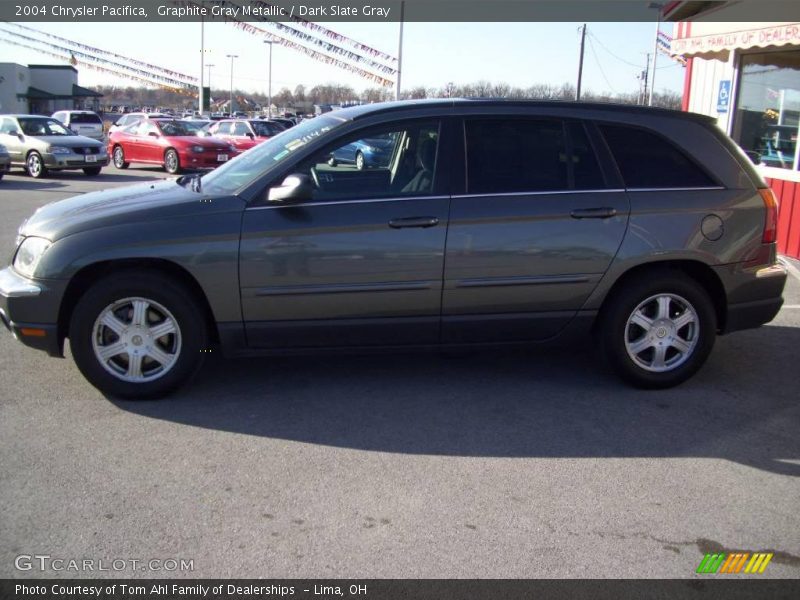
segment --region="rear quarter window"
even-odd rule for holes
[[[649,131],[635,127],[603,124],[598,125],[613,155],[627,188],[680,188],[714,187],[718,184],[697,164],[679,148],[661,136]]]

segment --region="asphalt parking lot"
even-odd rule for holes
[[[720,338],[707,365],[694,379],[674,390],[644,393],[625,387],[596,361],[590,347],[509,352],[486,351],[465,356],[419,355],[291,358],[227,361],[212,355],[200,376],[175,396],[159,402],[122,402],[105,399],[81,377],[71,360],[51,359],[18,343],[3,329],[0,339],[0,577],[109,576],[443,578],[692,577],[705,552],[766,550],[776,553],[764,576],[794,578],[800,577],[800,396],[796,354],[800,348],[800,279],[792,277],[786,290],[786,306],[770,326]],[[18,224],[40,205],[79,193],[167,176],[158,168],[106,169],[95,179],[74,171],[35,181],[17,171],[0,181],[0,256],[8,260]],[[16,556],[42,554],[65,559],[193,559],[193,572],[60,572],[15,569]]]

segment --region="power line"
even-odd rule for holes
[[[617,92],[611,84],[604,71],[601,65],[600,61],[594,48],[593,43],[590,36],[589,41],[590,49],[600,72],[607,85],[611,89],[612,93],[616,94]]]
[[[622,62],[628,65],[636,68],[641,70],[641,65],[634,63],[622,58],[610,50],[602,43],[598,37],[591,32],[589,32],[589,35],[596,40],[601,47],[609,54],[613,57]]]

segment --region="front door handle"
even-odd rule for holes
[[[591,218],[600,219],[612,218],[617,215],[617,210],[611,207],[595,207],[597,208],[575,209],[570,212],[572,218],[579,219]]]
[[[409,217],[405,218],[397,218],[391,219],[388,223],[390,227],[395,229],[408,228],[426,228],[435,226],[439,223],[439,219],[435,217]]]

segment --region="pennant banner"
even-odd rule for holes
[[[27,44],[2,37],[0,37],[0,43],[6,43],[11,45],[28,49],[44,55],[68,62],[74,65],[80,65],[96,71],[110,74],[151,86],[155,86],[165,90],[187,96],[196,96],[196,93],[191,90],[184,88],[178,88],[148,80],[133,74],[120,73],[119,71],[96,64],[83,62],[74,57],[35,47]]]
[[[130,63],[154,72],[159,72],[173,79],[182,80],[189,84],[198,85],[197,78],[134,59],[77,42],[58,36],[13,22],[7,22],[6,25],[10,25],[36,34],[44,37],[64,43],[87,52],[93,53],[97,55],[103,55]]]
[[[371,81],[383,80],[389,82],[381,85],[393,85],[392,81],[367,70],[367,68],[377,71],[386,76],[391,77],[397,74],[397,69],[345,49],[309,34],[297,30],[284,24],[261,17],[259,21],[277,29],[280,33],[254,28],[260,33],[279,44],[294,49],[323,62],[334,65],[357,74]],[[290,36],[332,54],[357,63],[359,67],[354,68],[343,60],[339,60],[311,49],[290,40],[285,36]],[[202,7],[202,0],[172,0],[172,4],[184,7]],[[220,19],[226,22],[232,22],[250,25],[247,21],[226,14],[208,17],[212,19]],[[216,4],[221,6],[240,7],[236,3],[225,0],[215,0]],[[234,14],[242,14],[241,9]]]
[[[79,62],[86,65],[104,66],[103,70],[121,76],[133,75],[136,80],[147,81],[151,84],[162,85],[172,89],[184,89],[191,88],[190,84],[167,77],[111,61],[76,50],[47,42],[9,30],[0,29],[1,32],[10,36],[47,47],[52,52],[47,52],[38,48],[26,45],[25,47],[48,54],[53,55],[52,51],[60,52],[60,56],[72,64]],[[4,37],[0,40],[10,42],[12,41]]]
[[[321,62],[341,68],[379,85],[387,87],[394,85],[393,81],[382,75],[369,71],[361,66],[352,64],[313,49],[291,40],[280,34],[260,28],[244,20],[226,14],[209,18],[234,24],[238,28],[249,33],[261,36],[282,46],[292,49]],[[362,62],[368,60],[358,55],[293,29],[287,28],[298,37],[319,47],[333,54],[354,60],[358,59]],[[173,0],[172,4],[184,7],[198,7],[203,6],[201,0]],[[378,65],[380,71],[385,75],[390,76],[396,74],[396,70],[385,65]],[[218,5],[234,5],[226,0],[215,0]],[[268,26],[276,24],[267,20]]]
[[[380,59],[386,62],[397,63],[397,58],[337,33],[320,25],[295,16],[291,20],[308,29],[322,34],[337,41],[345,43],[356,49],[365,53],[375,58]],[[254,1],[252,3],[276,10],[275,5],[262,1]]]

